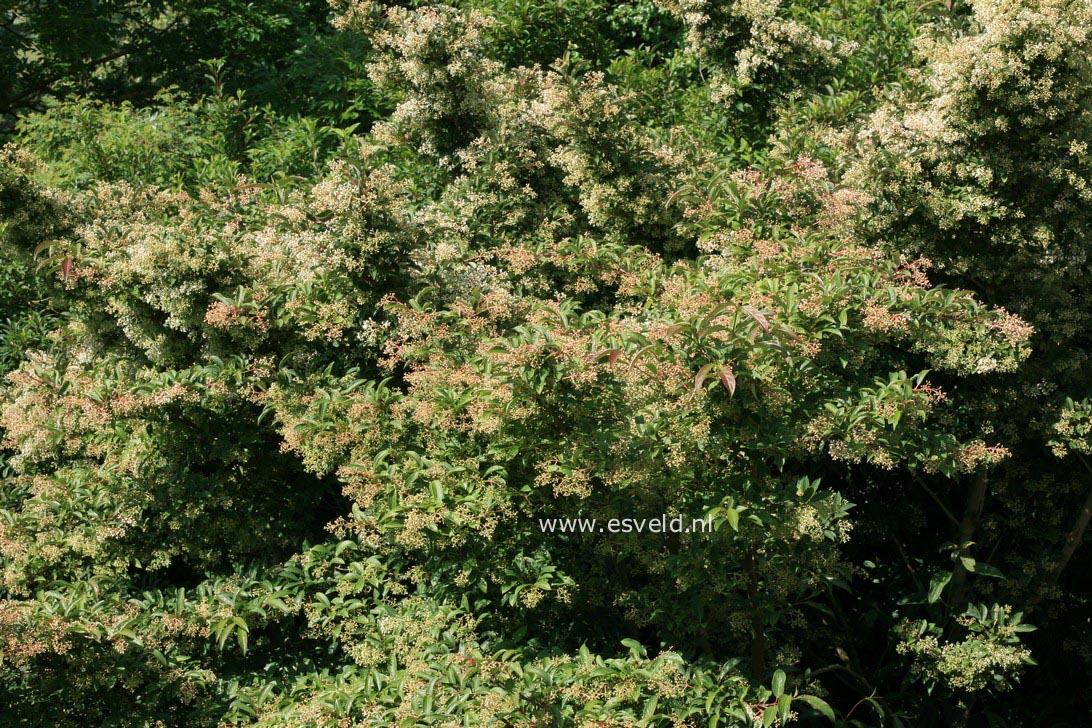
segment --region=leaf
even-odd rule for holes
[[[786,722],[790,712],[793,698],[790,695],[784,694],[777,699],[777,708],[778,716],[782,723]]]
[[[786,674],[781,669],[774,672],[772,680],[771,689],[775,697],[780,697],[784,692],[786,680]]]
[[[656,709],[658,705],[659,695],[654,693],[652,697],[645,705],[642,715],[642,720],[649,721],[656,713]]]
[[[953,574],[948,571],[941,571],[934,575],[931,581],[927,599],[930,604],[934,603],[938,601],[944,588],[949,582]]]
[[[799,695],[794,699],[805,703],[817,711],[822,715],[833,722],[835,719],[835,715],[830,705],[820,698],[810,695]]]
[[[694,390],[697,391],[701,389],[708,374],[715,365],[713,364],[705,364],[697,373],[694,382]]]
[[[655,344],[649,344],[638,349],[631,359],[628,365],[627,371],[632,371],[638,360],[642,355],[656,346]]]
[[[609,349],[598,353],[596,357],[599,360],[606,358],[610,364],[614,364],[622,356],[623,352],[619,349]]]
[[[767,318],[762,312],[749,305],[743,307],[743,309],[751,318],[755,320],[766,333],[770,332],[771,327]]]
[[[989,564],[984,563],[980,563],[976,565],[975,573],[983,576],[987,576],[1002,579],[1006,579],[1003,573],[995,567]]]
[[[975,572],[976,562],[974,558],[964,556],[960,557],[960,561],[964,568],[969,572]]]
[[[229,620],[224,620],[218,624],[214,631],[217,636],[217,643],[218,649],[223,650],[227,640],[231,632],[231,624]]]
[[[736,388],[736,378],[733,371],[730,366],[724,365],[720,371],[719,377],[722,384],[725,388],[729,390],[730,394],[734,395]]]
[[[55,239],[51,239],[43,242],[36,246],[33,250],[33,254],[36,258],[43,252],[57,245],[62,244],[62,241]]]
[[[739,512],[734,508],[729,508],[725,510],[725,515],[732,529],[737,532],[739,531]]]

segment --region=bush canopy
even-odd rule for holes
[[[1092,7],[1084,0],[834,0],[532,0],[264,2],[165,0],[13,1],[0,8],[0,371],[0,724],[15,726],[949,726],[1084,725],[1092,716],[1092,583],[1086,570],[1092,497]]]

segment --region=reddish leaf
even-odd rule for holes
[[[618,349],[609,349],[601,352],[597,355],[597,359],[607,358],[609,363],[613,364],[621,357],[623,352]]]
[[[743,310],[760,325],[763,330],[768,333],[771,327],[767,318],[762,312],[749,305],[743,307]]]
[[[719,377],[722,384],[733,396],[736,390],[736,378],[731,367],[725,364],[720,370]]]
[[[706,364],[696,374],[694,382],[694,390],[697,391],[701,389],[709,372],[715,365],[713,364]]]

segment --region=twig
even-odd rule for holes
[[[1030,613],[1038,604],[1042,600],[1047,589],[1057,583],[1078,548],[1082,542],[1086,531],[1092,518],[1092,488],[1090,488],[1081,509],[1078,514],[1075,522],[1067,537],[1059,559],[1049,578],[1040,588],[1030,601],[1026,612]],[[1075,453],[1088,470],[1092,473],[1092,468],[1080,453]]]
[[[939,507],[946,517],[956,528],[960,528],[960,522],[954,515],[945,505],[930,487],[915,473],[911,473],[911,477],[920,485]]]

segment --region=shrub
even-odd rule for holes
[[[1083,357],[1080,244],[1088,14],[1062,1],[980,3],[929,25],[920,62],[905,57],[921,17],[890,5],[777,3],[671,4],[672,18],[636,2],[577,28],[603,6],[337,2],[336,26],[369,50],[366,106],[392,109],[368,131],[284,113],[226,89],[214,65],[209,96],[172,90],[145,104],[76,97],[23,117],[0,165],[0,244],[7,375],[0,396],[6,486],[0,490],[0,692],[12,725],[781,725],[793,723],[964,725],[1078,715],[1080,696],[1029,710],[1040,680],[1064,670],[1061,630],[1079,623],[1084,590],[1062,580],[1088,523],[1071,517],[1075,486],[1056,487],[1088,453],[1088,401],[1066,363],[1042,342],[1053,336]],[[543,51],[529,50],[524,18],[545,17]],[[860,40],[889,19],[898,30],[888,42]],[[902,58],[899,70],[872,72],[864,58]],[[645,530],[662,517],[709,530]],[[640,532],[612,533],[611,519],[640,519]],[[636,38],[627,17],[656,19]],[[1050,201],[1024,188],[1052,184]]]

